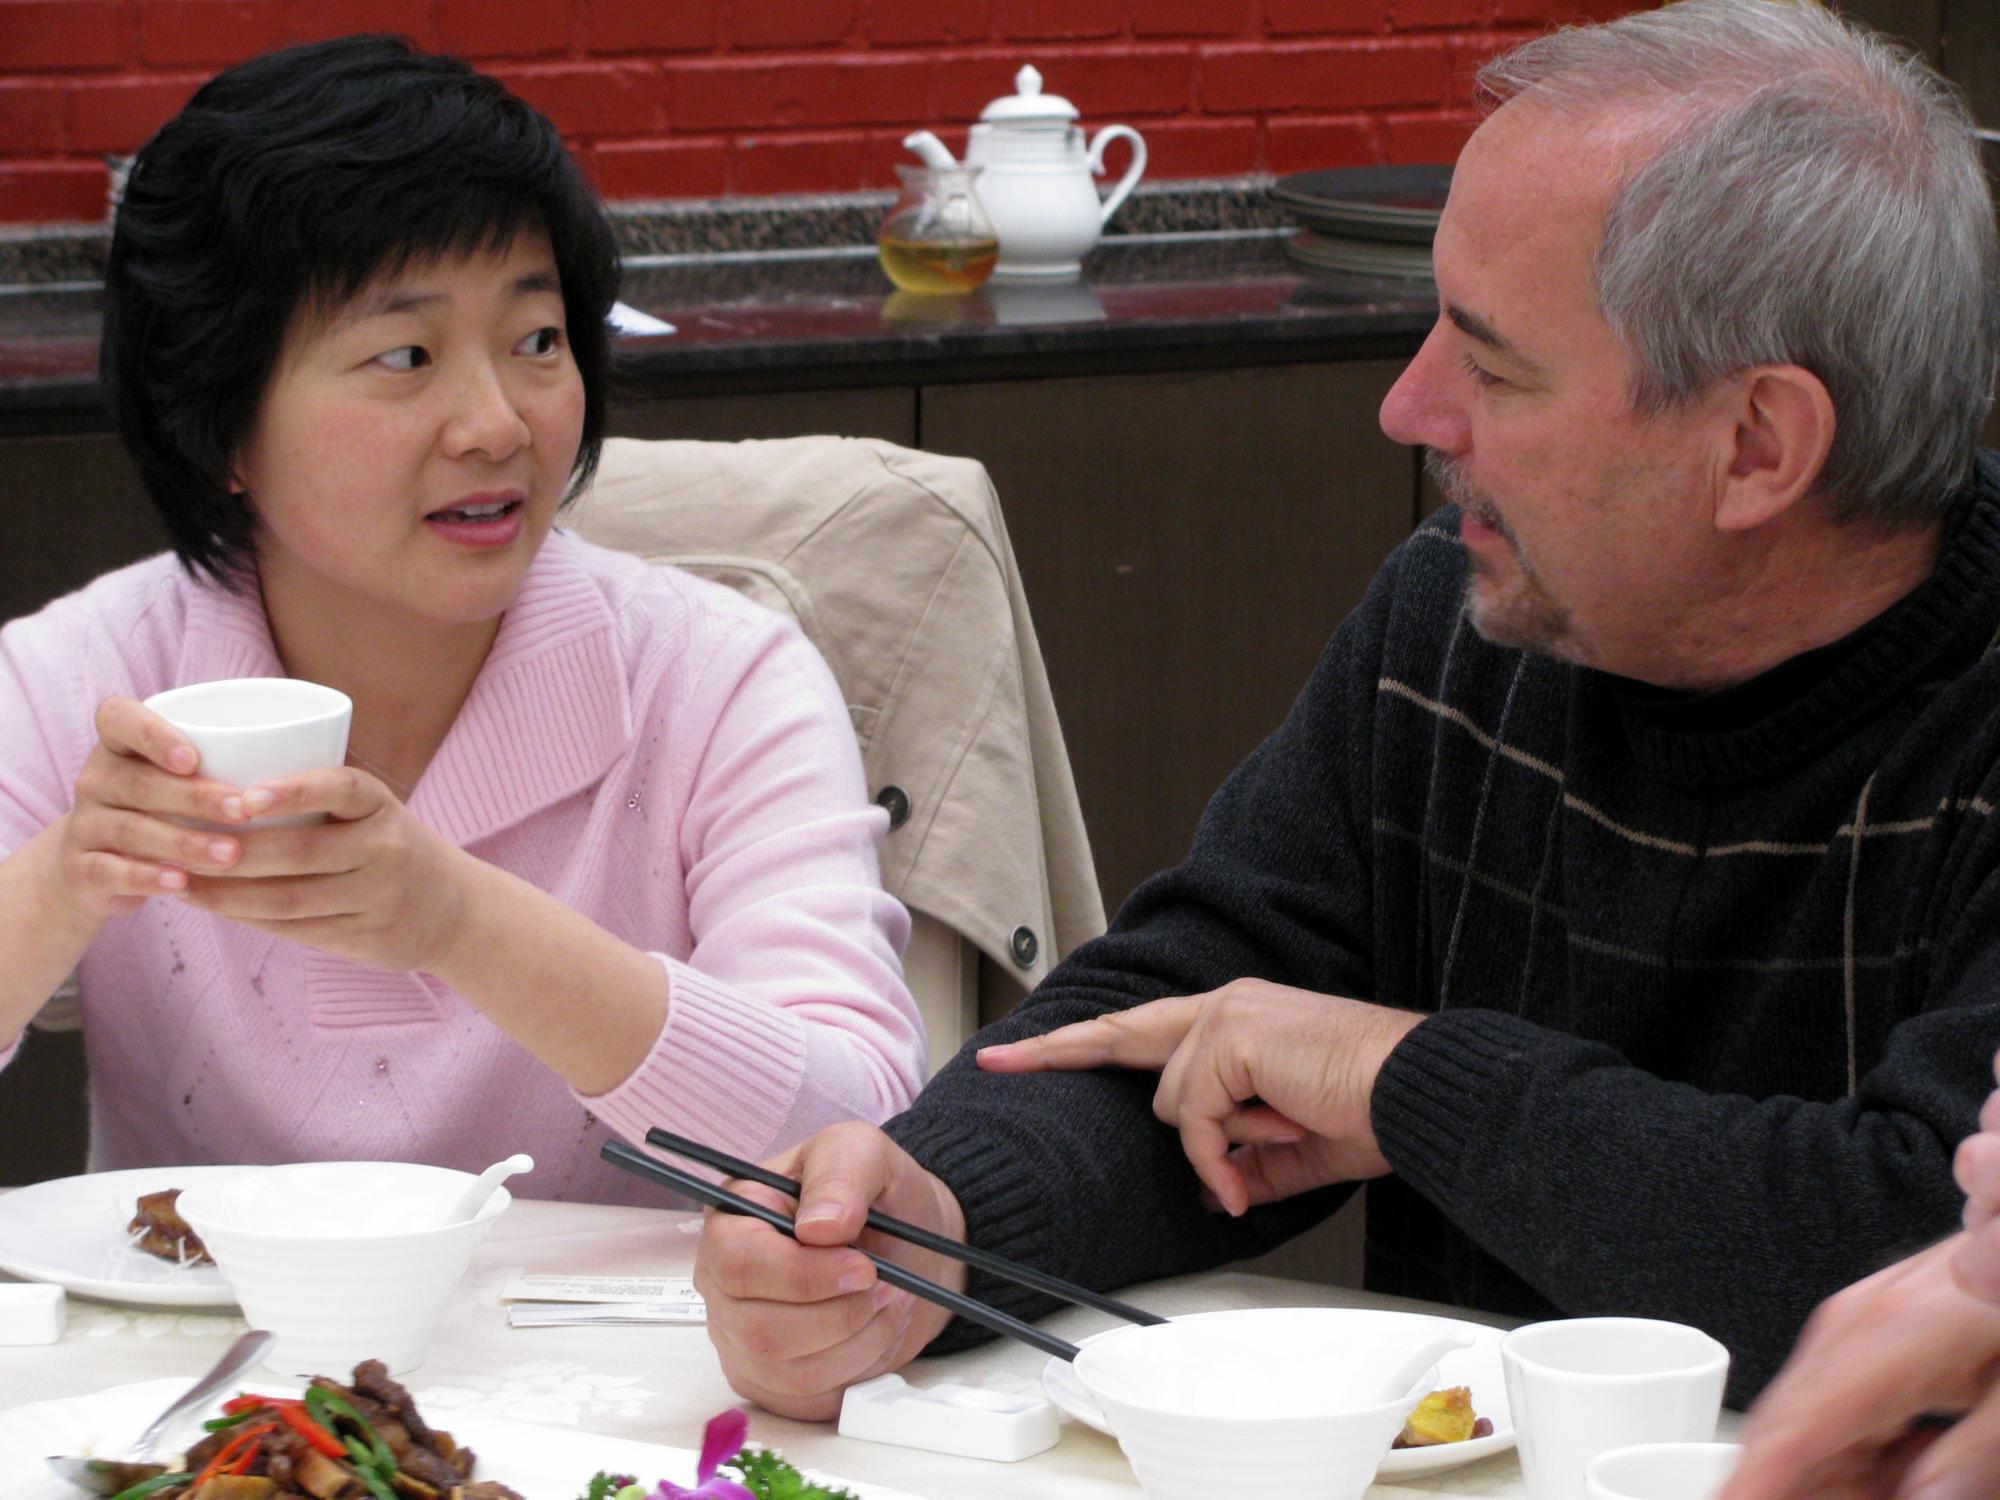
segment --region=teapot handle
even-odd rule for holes
[[[1147,148],[1141,135],[1129,126],[1119,124],[1103,127],[1089,145],[1087,161],[1093,177],[1104,174],[1103,160],[1106,149],[1115,139],[1123,138],[1130,141],[1133,154],[1132,160],[1122,177],[1101,204],[1100,225],[1105,224],[1137,184],[1144,171],[1147,161]]]

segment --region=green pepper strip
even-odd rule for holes
[[[162,1473],[142,1481],[118,1493],[112,1500],[141,1500],[160,1490],[190,1482],[194,1476],[191,1472]]]
[[[319,1386],[308,1388],[306,1403],[309,1410],[329,1432],[337,1432],[333,1418],[339,1417],[351,1423],[371,1450],[367,1461],[381,1470],[385,1481],[397,1471],[398,1467],[393,1451],[351,1404],[342,1397]]]
[[[250,1419],[256,1412],[257,1408],[247,1408],[241,1412],[209,1420],[202,1423],[204,1430],[211,1433],[218,1432],[237,1425]]]
[[[369,1447],[354,1437],[344,1437],[345,1442],[359,1476],[376,1500],[398,1500],[395,1492],[388,1482],[394,1471],[393,1467],[385,1472],[380,1469],[378,1460]]]

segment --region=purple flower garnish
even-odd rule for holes
[[[654,1492],[655,1500],[758,1500],[751,1491],[732,1480],[716,1477],[717,1466],[739,1452],[747,1438],[748,1420],[743,1410],[731,1408],[708,1421],[698,1463],[696,1488],[687,1488],[663,1479]]]

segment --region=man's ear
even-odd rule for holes
[[[1837,421],[1832,401],[1820,378],[1796,365],[1755,366],[1730,378],[1724,415],[1734,426],[1725,443],[1715,515],[1718,530],[1745,533],[1767,524],[1815,491],[1834,438]]]

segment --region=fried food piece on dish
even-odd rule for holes
[[[1492,1433],[1492,1423],[1474,1413],[1469,1387],[1457,1386],[1438,1390],[1425,1397],[1411,1413],[1393,1447],[1398,1448],[1431,1446],[1464,1441]]]
[[[126,1227],[137,1248],[165,1260],[184,1265],[205,1265],[213,1263],[198,1235],[179,1214],[176,1206],[181,1189],[170,1188],[139,1196],[136,1206],[137,1211]]]

